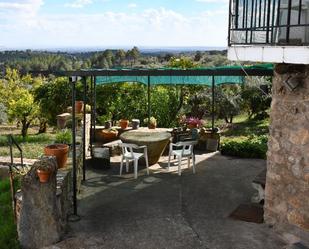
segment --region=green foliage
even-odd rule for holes
[[[63,129],[65,130],[62,130],[58,132],[57,132],[56,136],[55,143],[70,144],[72,143],[72,131],[68,129]]]
[[[24,138],[20,135],[15,135],[14,138],[21,147],[22,148],[24,157],[27,158],[31,159],[35,159],[42,155],[44,151],[44,147],[47,145],[52,143],[55,139],[53,134],[51,134],[45,133],[47,134],[43,134],[29,135]],[[0,156],[9,156],[8,142],[7,137],[6,135],[0,135]],[[20,157],[19,152],[14,146],[13,153],[14,157]]]
[[[143,119],[146,115],[147,105],[146,90],[146,86],[136,83],[125,83],[121,84],[112,84],[97,86],[97,110],[98,116],[104,116],[99,120],[103,123],[108,120],[117,121],[121,119],[128,119],[130,120],[134,118]]]
[[[68,82],[67,78],[55,78],[51,77],[46,80],[43,84],[36,89],[34,94],[35,98],[35,101],[39,104],[40,108],[40,116],[46,118],[49,124],[54,125],[56,124],[56,116],[66,111],[66,109],[71,103],[71,88]]]
[[[20,248],[17,238],[17,235],[16,226],[14,223],[14,219],[12,207],[12,203],[10,189],[10,183],[8,179],[4,179],[6,180],[0,180],[0,248],[15,249]]]
[[[17,70],[12,70],[8,68],[5,77],[1,80],[0,85],[0,91],[1,101],[7,109],[8,114],[10,120],[16,120],[22,124],[22,129],[21,131],[24,138],[27,134],[28,129],[31,123],[38,115],[38,105],[34,102],[34,98],[32,93],[34,89],[38,87],[42,82],[40,78],[33,78],[29,75],[23,76],[20,75]]]
[[[229,129],[227,129],[222,132],[221,145],[221,150],[222,154],[227,155],[249,158],[260,158],[265,159],[267,150],[267,144],[269,128],[269,119],[259,120],[254,120],[250,119],[248,120],[247,116],[242,115],[235,118],[236,123],[232,125]]]
[[[155,116],[157,119],[157,123],[159,127],[171,127],[175,126],[176,122],[177,122],[176,117],[178,113],[179,108],[178,107],[179,103],[178,102],[177,94],[176,90],[172,87],[168,86],[157,86],[152,88],[151,93],[151,115]]]
[[[36,135],[29,135],[25,138],[24,138],[20,135],[15,135],[14,138],[15,141],[20,144],[23,143],[39,143],[48,142],[52,141],[52,136],[49,134],[38,134]],[[0,135],[0,146],[7,146],[8,144],[7,136],[3,135]]]
[[[233,138],[226,138],[221,144],[221,153],[224,155],[235,156],[245,158],[259,158],[266,159],[267,145],[267,141],[268,139],[266,135],[262,135],[260,136],[239,137]]]
[[[241,97],[241,87],[237,85],[227,85],[225,86],[221,86],[216,88],[216,112],[218,116],[218,118],[222,118],[225,119],[226,123],[232,123],[234,116],[238,115],[241,111],[242,98]]]
[[[172,57],[169,62],[169,66],[175,68],[187,69],[196,67],[197,66],[190,58],[182,57],[178,58]]]
[[[145,118],[144,121],[145,124],[148,124],[156,126],[157,125],[157,121],[155,117],[154,119],[153,115],[152,117],[150,117],[149,121],[148,118]]]
[[[266,110],[270,108],[271,100],[271,95],[267,92],[263,91],[262,86],[266,86],[266,87],[270,88],[271,83],[265,78],[261,78],[253,77],[255,78],[248,79],[246,84],[245,85],[241,94],[241,95],[243,99],[243,109],[247,111],[249,115],[250,118],[254,116],[264,118]]]

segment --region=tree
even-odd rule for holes
[[[202,55],[201,51],[197,51],[194,57],[194,61],[199,62],[201,60],[202,56]]]
[[[56,116],[64,112],[69,105],[71,105],[71,88],[66,78],[55,78],[51,77],[45,81],[42,85],[35,90],[34,94],[36,103],[38,103],[40,107],[41,116],[43,122],[45,122],[45,126],[42,127],[43,131],[46,126],[47,122],[52,125],[56,124]]]
[[[268,93],[264,91],[261,87],[266,85],[266,86],[270,87],[271,85],[270,81],[263,77],[253,77],[246,79],[246,83],[243,88],[242,95],[242,97],[244,101],[243,105],[243,109],[247,111],[250,118],[254,117],[255,118],[259,118],[259,116],[262,120],[267,115],[266,110],[270,108],[271,100],[271,94]]]
[[[33,78],[29,75],[21,76],[17,70],[7,68],[5,76],[1,81],[0,88],[0,95],[1,97],[0,102],[2,102],[7,109],[8,115],[10,120],[16,120],[22,123],[22,128],[21,133],[24,138],[27,134],[28,129],[32,121],[37,117],[38,113],[38,105],[34,101],[33,92],[38,86],[42,84],[42,78]]]
[[[33,96],[28,90],[24,89],[20,89],[16,90],[17,95],[18,93],[19,98],[10,100],[9,105],[9,110],[8,112],[11,119],[15,119],[21,122],[22,126],[22,130],[21,132],[24,139],[27,135],[28,129],[32,121],[37,117],[39,109],[38,105],[34,102],[34,100]]]
[[[118,49],[120,50],[117,50],[115,56],[115,60],[118,66],[122,65],[123,62],[126,56],[126,52],[122,49]]]
[[[197,66],[190,58],[183,57],[179,58],[172,57],[169,62],[169,66],[175,68],[186,69],[193,68]]]
[[[224,87],[225,86],[217,87],[216,90],[216,111],[219,118],[225,118],[223,119],[227,122],[225,123],[231,123],[233,122],[233,118],[240,113],[241,109],[242,100],[241,95],[241,89],[239,86],[235,85],[229,85]]]
[[[139,50],[136,46],[134,47],[130,50],[128,50],[126,54],[126,58],[127,58],[130,63],[131,61],[131,66],[132,68],[133,64],[135,64],[137,59],[140,57],[140,52]]]

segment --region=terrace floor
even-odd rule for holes
[[[70,224],[70,230],[66,238],[61,242],[49,248],[55,249],[64,248],[76,249],[81,248],[120,248],[138,248],[156,249],[160,248],[195,249],[203,248],[218,249],[273,249],[282,248],[286,246],[270,227],[265,224],[258,224],[234,220],[228,217],[233,210],[241,203],[248,203],[254,192],[251,183],[254,177],[266,167],[265,160],[228,158],[215,153],[203,155],[197,155],[197,174],[193,174],[191,169],[184,169],[181,178],[176,173],[177,167],[172,168],[173,172],[166,172],[167,158],[163,157],[159,164],[152,166],[150,176],[145,175],[145,170],[140,170],[138,180],[133,179],[132,165],[129,173],[119,177],[119,157],[114,157],[111,170],[87,170],[87,180],[84,184],[79,199],[79,207],[78,211],[81,216],[81,220]]]

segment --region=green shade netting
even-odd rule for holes
[[[203,68],[193,69],[197,71],[204,69],[210,70],[209,75],[203,76],[172,76],[174,75],[166,76],[150,76],[150,84],[153,85],[203,85],[212,86],[212,78],[213,78],[211,70],[216,70],[216,72],[237,69],[235,70],[244,69],[260,69],[273,70],[273,64],[262,64],[248,67],[232,66],[217,67],[209,68]],[[117,83],[130,82],[136,82],[148,85],[148,76],[96,76],[96,84],[100,85],[101,84]],[[226,84],[244,84],[244,76],[214,76],[215,85]],[[165,68],[165,70],[172,70],[169,68]],[[176,71],[180,69],[178,69],[172,69]],[[158,70],[164,70],[163,68]]]

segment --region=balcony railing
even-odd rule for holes
[[[230,0],[229,31],[229,45],[249,45],[253,44],[266,45],[281,45],[286,46],[291,45],[304,46],[309,44],[309,0]]]

